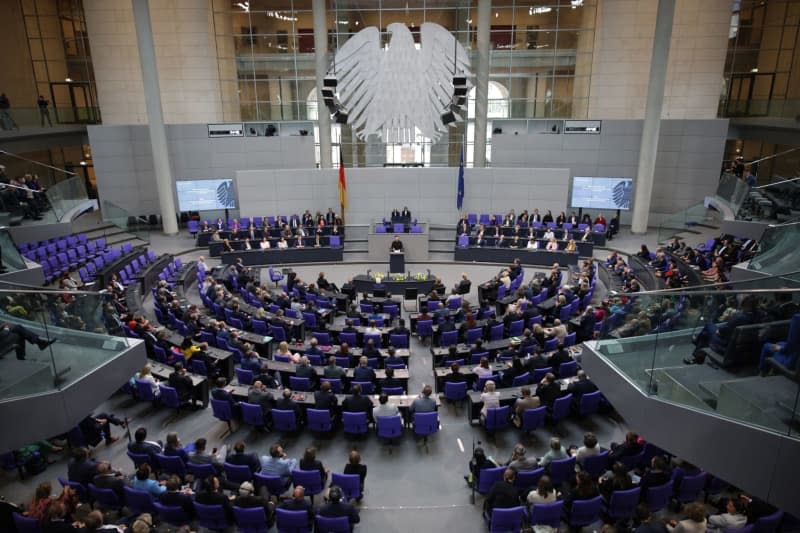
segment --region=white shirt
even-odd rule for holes
[[[551,241],[547,243],[546,249],[551,251],[554,250],[558,250],[558,243],[555,241]]]
[[[543,238],[546,240],[549,240],[555,238],[554,232],[553,231],[548,229],[544,234]]]
[[[529,240],[527,244],[527,249],[537,249],[539,248],[539,244],[538,241],[533,240]]]
[[[260,248],[263,249],[269,249],[270,247],[270,243],[268,240],[264,240],[260,242]]]
[[[280,249],[284,249],[288,248],[288,243],[285,241],[278,241],[277,246]]]

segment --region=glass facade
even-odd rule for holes
[[[51,121],[62,124],[100,122],[93,68],[82,0],[21,0],[22,10],[37,91],[49,101]],[[30,112],[34,123],[38,121],[38,110],[31,107]]]
[[[798,29],[800,25],[800,3],[792,0],[736,0],[733,5],[728,51],[725,68],[725,85],[720,108],[720,116],[768,116],[792,118],[800,114],[800,59],[797,54]]]
[[[501,0],[493,3],[490,26],[490,77],[488,134],[491,130],[491,118],[542,118],[547,117],[586,118],[587,114],[596,14],[595,2],[587,0]],[[311,0],[255,0],[248,2],[214,1],[214,26],[225,102],[226,120],[316,120],[318,113],[315,90],[314,42]],[[419,46],[421,23],[434,22],[449,30],[469,53],[474,74],[476,65],[477,27],[477,0],[447,0],[411,3],[392,0],[365,2],[358,0],[328,0],[326,16],[330,62],[338,48],[353,35],[367,27],[379,27],[383,46],[389,43],[388,25],[394,23],[406,24]],[[346,164],[358,166],[413,164],[457,166],[462,142],[466,145],[466,163],[471,165],[475,90],[469,94],[469,118],[435,143],[419,135],[414,143],[386,144],[377,139],[356,139],[348,126],[332,126],[333,160],[338,161],[340,145]]]

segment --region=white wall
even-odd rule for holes
[[[346,223],[364,224],[387,217],[394,207],[408,206],[413,216],[421,221],[454,224],[458,218],[456,207],[457,168],[350,168],[346,170],[349,206],[346,215]],[[465,212],[502,214],[513,208],[518,211],[535,208],[552,210],[556,213],[566,208],[569,186],[569,170],[564,168],[529,169],[509,168],[465,169],[465,194],[463,208]],[[309,169],[305,170],[254,170],[236,172],[236,178],[241,215],[277,215],[300,213],[307,209],[326,211],[329,206],[338,212],[338,170]]]

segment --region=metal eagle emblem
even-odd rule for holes
[[[418,128],[423,136],[436,141],[448,128],[442,121],[442,111],[448,109],[453,97],[453,76],[471,77],[469,56],[464,48],[448,30],[435,23],[423,23],[420,28],[420,46],[415,44],[413,35],[403,23],[392,23],[386,28],[391,37],[387,47],[382,47],[378,27],[368,27],[355,34],[340,47],[335,55],[334,64],[328,74],[338,79],[338,98],[349,113],[349,123],[358,137],[364,139],[371,134],[379,134],[384,142],[411,142],[415,141],[414,128]]]

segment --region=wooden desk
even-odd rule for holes
[[[336,355],[340,348],[339,344],[329,346],[318,346],[323,352],[322,358],[326,361],[329,356]],[[289,344],[289,351],[294,352],[304,354],[312,347],[308,341],[301,344]],[[407,367],[408,365],[411,350],[402,348],[400,349],[395,349],[395,355],[403,360]],[[350,357],[357,358],[363,355],[363,348],[357,347],[349,347]],[[388,349],[379,349],[378,357],[383,358],[388,358]]]
[[[445,377],[452,374],[450,366],[441,366],[433,368],[433,372],[435,388],[435,392],[439,392],[444,390],[443,382]],[[465,364],[459,367],[461,373],[467,378],[468,388],[478,379],[476,374],[473,373],[474,369],[480,365]],[[499,361],[498,362],[490,363],[490,367],[493,373],[497,373],[510,368],[510,363]]]
[[[192,373],[187,371],[187,375],[192,381],[194,389],[193,399],[201,401],[203,408],[207,407],[209,403],[209,390],[208,379],[204,376]],[[151,368],[151,373],[161,381],[168,385],[169,377],[174,371],[173,367],[150,359],[148,362]]]
[[[288,387],[289,381],[288,377],[296,373],[296,365],[292,363],[281,362],[272,360],[268,360],[266,363],[269,370],[277,371],[281,373],[281,379],[284,385]],[[409,371],[406,369],[396,369],[394,372],[394,377],[405,382],[406,391],[407,389],[407,381],[409,378]],[[378,381],[386,379],[385,369],[376,369],[375,374]],[[318,366],[312,366],[318,378],[324,376],[324,367]],[[354,369],[350,368],[346,369],[346,379],[352,381]]]

